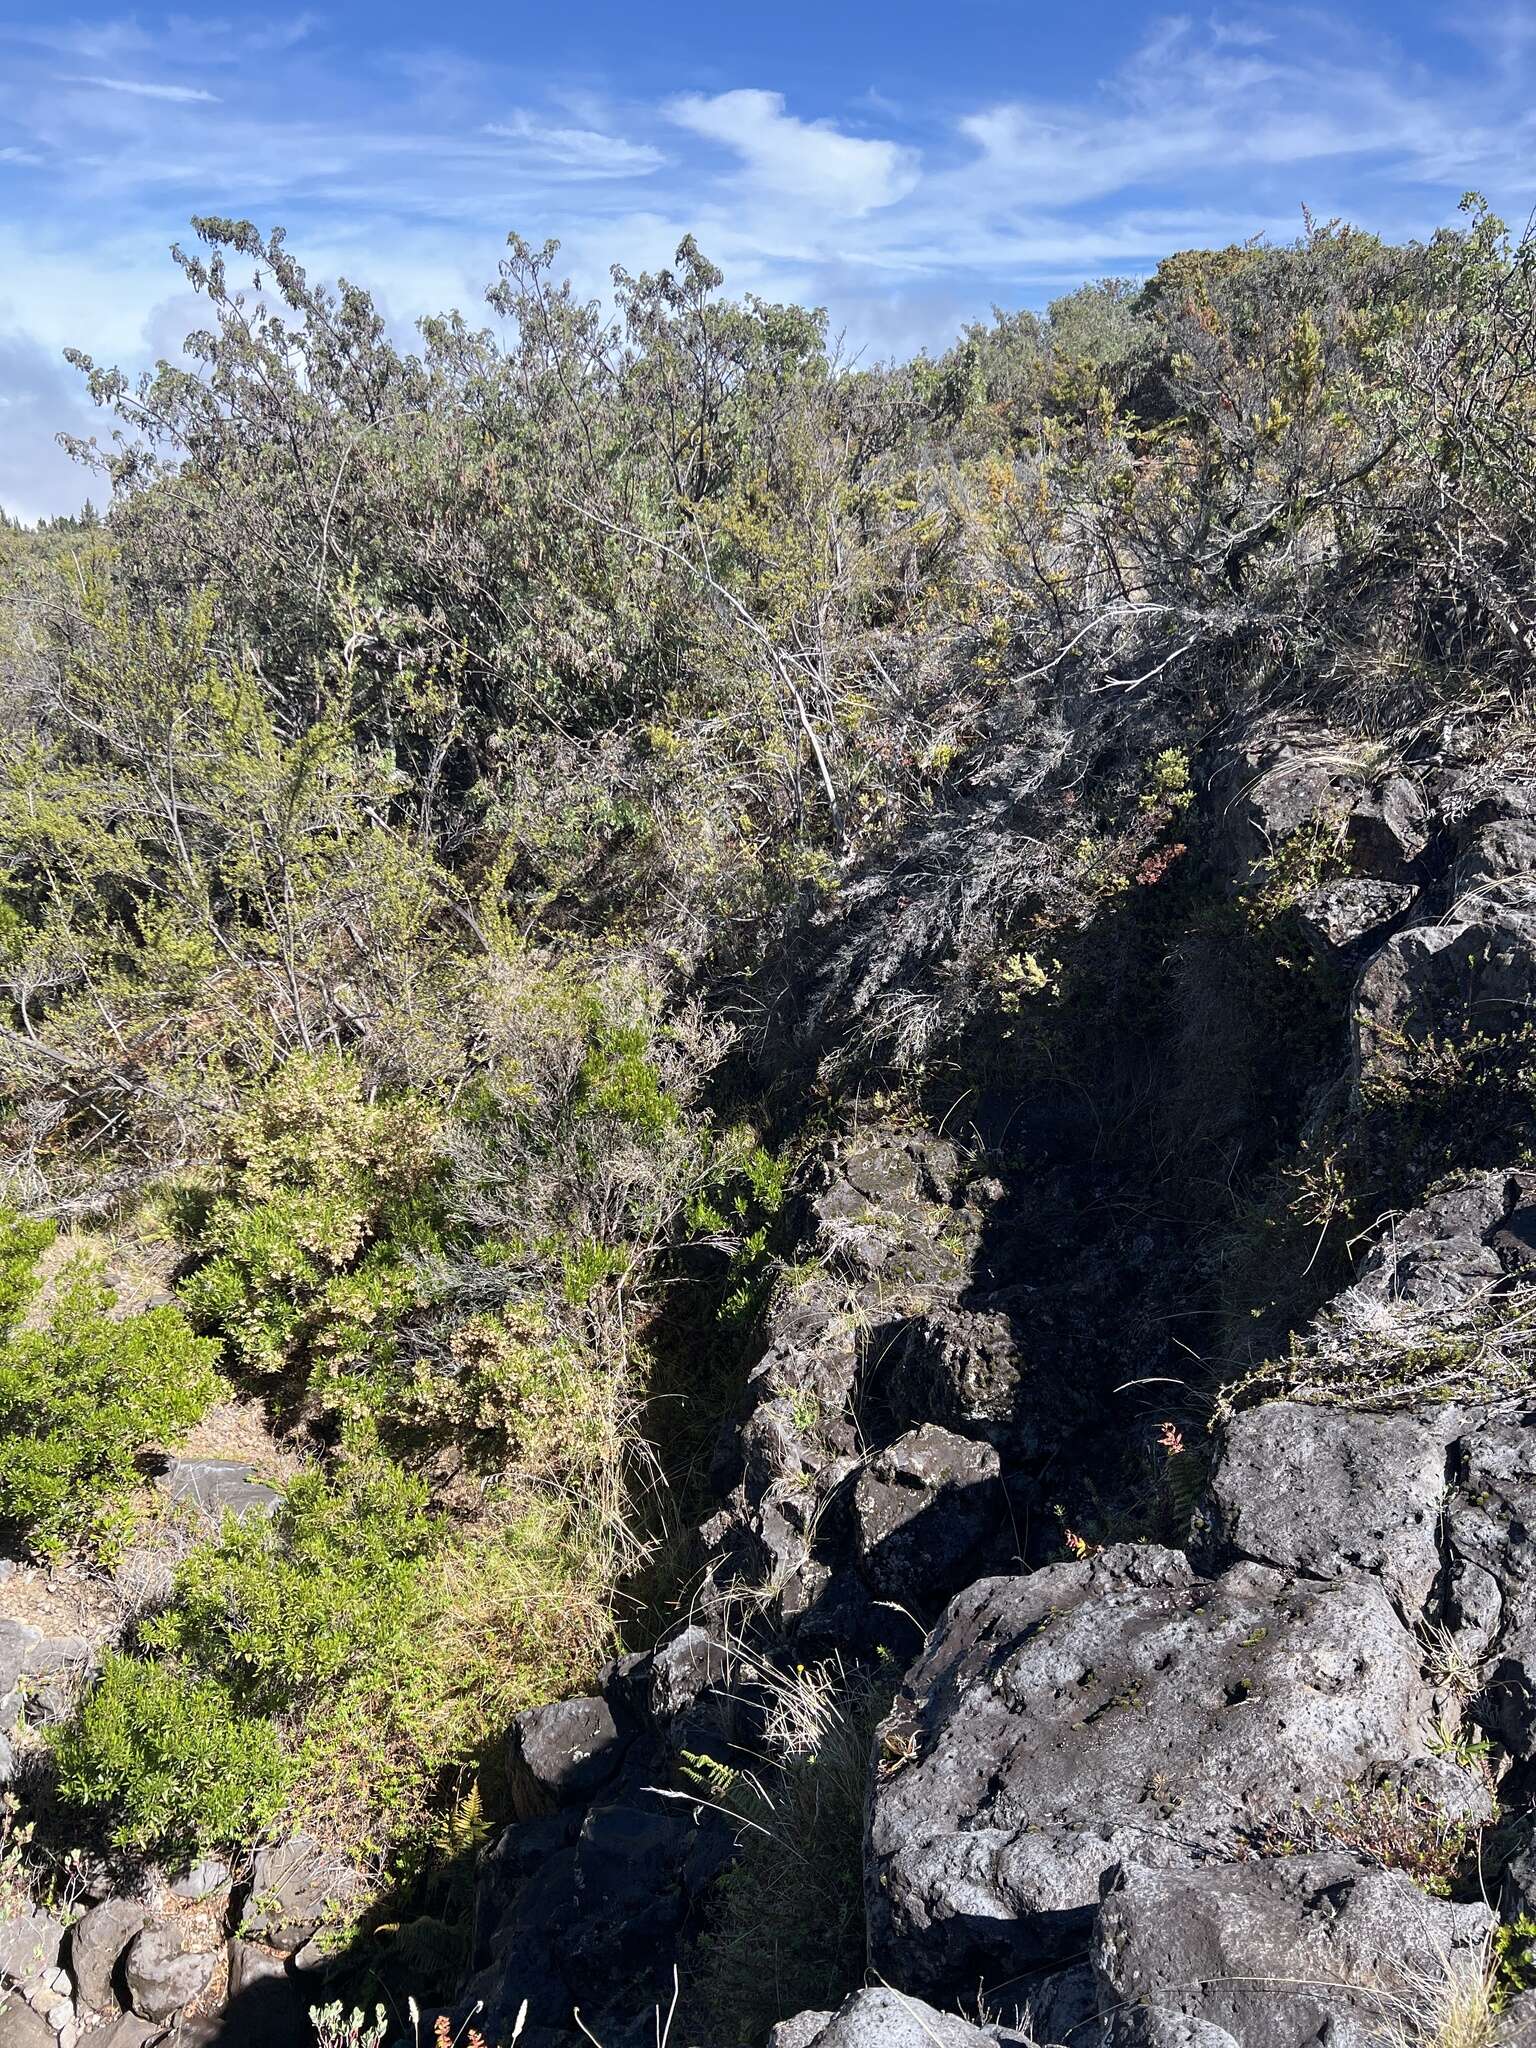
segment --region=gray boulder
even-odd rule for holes
[[[1182,1553],[1121,1545],[1088,1561],[976,1584],[953,1601],[903,1685],[881,1734],[867,1840],[866,1888],[873,1967],[918,1993],[952,2003],[988,1984],[1063,1963],[1084,1945],[1106,1873],[1123,1864],[1180,1867],[1237,1856],[1257,1828],[1285,1823],[1383,1762],[1425,1754],[1431,1701],[1418,1646],[1373,1578],[1305,1583],[1257,1565],[1239,1565],[1214,1582],[1197,1581]]]
[[[230,1883],[232,1874],[228,1865],[218,1857],[206,1857],[198,1860],[171,1881],[169,1888],[174,1896],[192,1902],[200,1901],[210,1897]]]
[[[25,1990],[35,1985],[59,1963],[65,1932],[63,1922],[40,1907],[15,1914],[0,1925],[0,1976]]]
[[[993,1447],[928,1423],[876,1454],[857,1480],[854,1501],[858,1561],[867,1584],[881,1598],[932,1609],[963,1584],[975,1554],[994,1530],[1005,1507],[999,1454]]]
[[[330,1916],[333,1908],[349,1899],[357,1888],[357,1873],[312,1836],[301,1832],[281,1843],[259,1850],[253,1861],[250,1892],[241,1922],[241,1932],[287,1954],[303,1946]]]
[[[1427,1043],[1458,1045],[1476,1037],[1499,1040],[1529,1022],[1536,1004],[1536,904],[1503,903],[1488,899],[1468,921],[1413,926],[1393,934],[1365,968],[1355,992],[1353,1018],[1355,1073],[1360,1085],[1387,1082],[1412,1074],[1417,1056]]]
[[[1385,1416],[1276,1401],[1241,1412],[1230,1421],[1197,1522],[1197,1554],[1215,1570],[1243,1558],[1316,1578],[1363,1572],[1377,1577],[1401,1614],[1412,1620],[1424,1611],[1439,1572],[1438,1524],[1446,1486],[1446,1445],[1452,1422],[1443,1407]]]
[[[282,1497],[278,1489],[254,1478],[250,1464],[244,1461],[172,1457],[161,1482],[173,1502],[185,1502],[217,1518],[228,1512],[239,1518],[249,1514],[270,1514]]]
[[[1495,1917],[1483,1904],[1455,1905],[1425,1894],[1400,1873],[1371,1867],[1348,1855],[1256,1859],[1224,1867],[1185,1870],[1128,1868],[1118,1872],[1100,1910],[1091,1952],[1105,2010],[1142,2005],[1222,2030],[1247,2048],[1305,2048],[1324,2039],[1334,2048],[1376,2048],[1404,2009],[1419,2013],[1447,1980],[1479,1981]]]
[[[27,2005],[18,1993],[0,1989],[0,2048],[57,2048],[57,2038],[45,2019]]]
[[[834,2015],[808,2014],[777,2027],[770,2037],[770,2048],[994,2048],[993,2037],[965,2021],[888,1987],[859,1990],[848,1998]],[[822,2021],[821,2031],[811,2033],[802,2023]]]
[[[124,1976],[132,2009],[144,2019],[164,2022],[175,2018],[209,1989],[220,1959],[220,1949],[190,1945],[204,1936],[207,1930],[182,1918],[150,1920],[134,1939],[124,1962]]]
[[[145,1924],[148,1909],[142,1902],[114,1895],[87,1911],[71,1932],[68,1960],[82,2006],[98,2014],[116,2013],[119,2003],[113,1981],[120,1957]]]

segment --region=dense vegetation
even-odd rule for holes
[[[80,1824],[144,1854],[244,1845],[278,1819],[317,1831],[445,1920],[453,1859],[497,1809],[496,1739],[518,1708],[570,1689],[687,1593],[681,1508],[723,1410],[798,1137],[839,1073],[921,1093],[942,1072],[961,1021],[985,1013],[1012,1061],[1082,1059],[1064,1015],[1105,990],[1104,918],[1161,891],[1148,945],[1169,946],[1200,739],[1234,709],[1311,702],[1366,736],[1509,695],[1536,645],[1535,249],[1474,207],[1463,230],[1402,250],[1333,224],[1297,245],[1175,255],[1141,286],[1090,285],[1036,316],[999,313],[938,359],[850,369],[813,312],[721,296],[721,278],[690,242],[660,275],[616,276],[612,316],[558,283],[554,252],[512,240],[484,330],[456,314],[422,321],[417,352],[401,353],[363,291],[312,285],[277,234],[210,219],[179,263],[209,309],[183,365],[128,379],[79,359],[111,420],[108,516],[0,539],[0,1519],[19,1551],[113,1555],[155,1522],[138,1454],[172,1447],[222,1395],[256,1401],[302,1469],[273,1515],[203,1531],[52,1740],[58,1793]],[[962,815],[1004,758],[1031,784],[1046,822],[1010,860],[934,863],[888,966],[851,989],[832,938],[936,819]],[[99,1245],[171,1244],[175,1301],[124,1314],[101,1275]],[[1315,1226],[1319,1167],[1312,1153],[1251,1169],[1291,1173],[1300,1230]],[[87,1240],[32,1298],[57,1223]],[[1295,879],[1277,870],[1249,923],[1269,933]],[[857,1029],[829,1040],[827,987],[839,977]]]

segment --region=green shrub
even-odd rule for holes
[[[55,1227],[51,1222],[30,1220],[0,1208],[0,1337],[4,1337],[26,1311],[38,1288],[37,1263],[41,1253],[53,1242]]]
[[[390,1390],[388,1429],[401,1422],[412,1438],[454,1452],[468,1469],[512,1482],[550,1483],[585,1490],[619,1451],[621,1388],[616,1375],[574,1339],[553,1327],[549,1316],[534,1302],[515,1302],[498,1311],[470,1317],[455,1328],[447,1340],[448,1370],[439,1372],[418,1364]]]
[[[115,1294],[102,1280],[100,1264],[82,1256],[65,1267],[45,1328],[14,1332],[0,1349],[0,1520],[18,1527],[37,1551],[55,1551],[68,1536],[102,1528],[138,1480],[136,1457],[147,1447],[172,1445],[199,1420],[218,1391],[217,1344],[195,1337],[178,1309],[167,1305],[114,1321]]]
[[[425,1485],[378,1457],[346,1462],[333,1474],[310,1471],[293,1481],[271,1517],[227,1518],[219,1537],[194,1549],[177,1572],[171,1605],[142,1631],[145,1644],[175,1654],[198,1671],[218,1674],[244,1710],[286,1715],[366,1664],[388,1663],[396,1654],[410,1654],[402,1641],[417,1586],[419,1564],[434,1538]]]
[[[61,1796],[67,1804],[101,1814],[119,1847],[164,1853],[247,1843],[279,1806],[290,1774],[275,1730],[266,1720],[241,1713],[218,1681],[115,1652],[105,1658],[99,1676],[71,1720],[50,1734]]]

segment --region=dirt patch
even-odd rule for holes
[[[36,1269],[41,1285],[22,1322],[22,1328],[36,1329],[44,1326],[62,1274],[74,1259],[84,1257],[101,1262],[106,1282],[118,1297],[110,1314],[119,1319],[152,1307],[166,1305],[173,1300],[171,1282],[184,1255],[171,1243],[146,1245],[108,1232],[74,1228],[63,1231],[40,1255]]]
[[[109,1575],[95,1568],[67,1563],[51,1567],[0,1558],[0,1620],[18,1621],[52,1638],[79,1637],[92,1646],[117,1632],[122,1603],[113,1593]]]
[[[251,1476],[279,1486],[302,1471],[304,1461],[278,1441],[271,1429],[262,1406],[254,1400],[234,1398],[215,1404],[178,1448],[178,1455],[187,1458],[228,1460],[249,1465]]]

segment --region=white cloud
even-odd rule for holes
[[[540,121],[526,111],[518,110],[504,121],[487,123],[483,132],[521,145],[528,154],[579,176],[605,178],[648,175],[661,167],[665,159],[660,151],[648,145],[636,144],[592,128],[554,125]]]
[[[289,227],[292,248],[317,278],[346,274],[373,290],[397,334],[423,309],[476,308],[511,226],[537,241],[553,233],[579,292],[603,293],[610,263],[655,270],[691,231],[736,291],[827,304],[854,353],[937,345],[994,301],[1041,303],[1086,276],[1144,271],[1172,249],[1299,232],[1302,203],[1403,239],[1451,219],[1460,190],[1474,184],[1516,219],[1536,194],[1536,49],[1534,0],[1490,0],[1494,35],[1479,32],[1483,9],[1442,25],[1449,58],[1434,72],[1383,34],[1349,28],[1349,10],[1218,0],[1220,15],[1157,20],[1115,73],[1049,92],[1004,94],[980,58],[965,66],[951,48],[928,102],[885,77],[821,111],[763,86],[694,90],[647,101],[613,91],[598,74],[549,79],[447,44],[339,45],[333,23],[298,14],[252,27],[207,15],[0,26],[1,164],[19,167],[0,182],[0,372],[34,394],[8,430],[80,395],[4,344],[7,331],[56,355],[69,342],[132,371],[175,345],[206,311],[179,289],[165,252],[194,212],[231,213]],[[48,205],[21,202],[27,161],[49,165]]]
[[[71,83],[81,84],[117,93],[172,103],[218,103],[218,96],[199,88],[102,76],[87,76],[70,79]]]
[[[679,127],[732,149],[743,161],[751,184],[761,192],[788,196],[823,206],[830,212],[856,216],[891,205],[911,191],[919,178],[917,152],[892,141],[851,136],[825,121],[808,122],[788,113],[783,93],[743,88],[708,97],[692,93],[672,99],[665,111]]]

